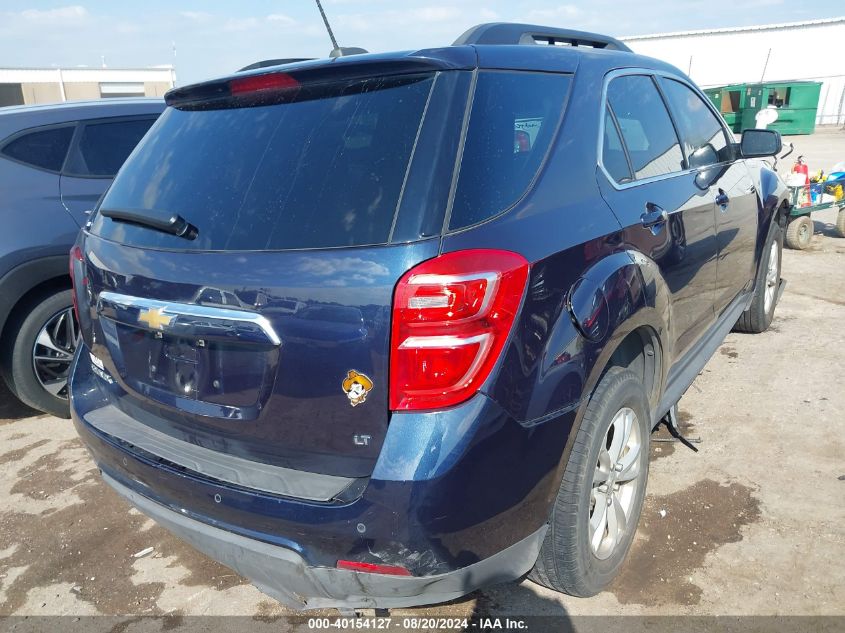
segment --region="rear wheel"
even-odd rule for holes
[[[813,223],[809,215],[800,216],[790,221],[787,227],[785,243],[790,248],[800,250],[804,250],[809,247],[814,230]]]
[[[741,315],[734,328],[735,331],[750,333],[760,333],[768,329],[773,319],[777,301],[781,277],[783,233],[779,225],[775,224],[771,228],[769,239],[765,247],[758,268],[754,289],[754,296],[748,309]]]
[[[536,582],[555,590],[582,597],[594,595],[608,585],[617,574],[633,539],[642,508],[647,480],[650,421],[646,391],[639,377],[629,369],[613,368],[602,378],[589,403],[574,443],[550,518],[550,526],[535,566],[529,577]]]
[[[63,290],[37,297],[19,313],[17,320],[11,323],[10,332],[17,332],[16,336],[6,344],[3,356],[3,368],[7,383],[20,400],[31,407],[61,417],[69,418],[68,383],[68,372],[75,352],[78,329],[72,307],[71,290]]]
[[[837,232],[840,237],[845,238],[845,206],[839,210],[837,217],[837,221],[836,226]]]

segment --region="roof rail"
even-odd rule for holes
[[[579,46],[631,52],[630,48],[620,41],[609,36],[587,32],[528,24],[508,23],[487,23],[472,27],[460,36],[452,45],[464,45],[471,44],[494,45],[539,44]]]
[[[262,60],[248,65],[238,70],[237,72],[241,72],[263,68],[276,66],[285,64],[305,61],[309,61],[315,58],[281,58],[279,59],[274,59]]]

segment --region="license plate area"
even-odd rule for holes
[[[223,307],[167,302],[104,291],[98,297],[97,310],[104,341],[120,381],[125,386],[145,397],[197,415],[229,419],[254,419],[267,402],[278,367],[281,341],[269,321],[259,313]]]
[[[158,354],[150,353],[149,378],[152,383],[191,399],[199,399],[200,390],[208,394],[208,378],[206,369],[208,365],[207,354],[201,354],[202,349],[191,345],[187,339],[175,339],[161,342],[161,350]],[[213,378],[211,385],[221,387],[219,378]]]
[[[215,417],[246,419],[255,418],[269,395],[278,359],[278,349],[155,332],[105,320],[113,336],[107,336],[109,350],[124,384],[147,397],[172,406]]]

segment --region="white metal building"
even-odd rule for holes
[[[687,72],[699,86],[704,87],[741,83],[810,80],[822,82],[816,123],[845,125],[845,17],[802,22],[621,37],[635,52],[664,60]]]
[[[175,69],[170,65],[137,69],[80,67],[74,68],[0,68],[0,106],[45,103],[115,97],[144,96],[152,97],[161,96],[175,84]]]

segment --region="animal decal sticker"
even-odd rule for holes
[[[342,388],[353,407],[365,402],[367,395],[372,389],[374,385],[371,379],[366,375],[354,370],[349,370],[346,377],[342,382]]]

